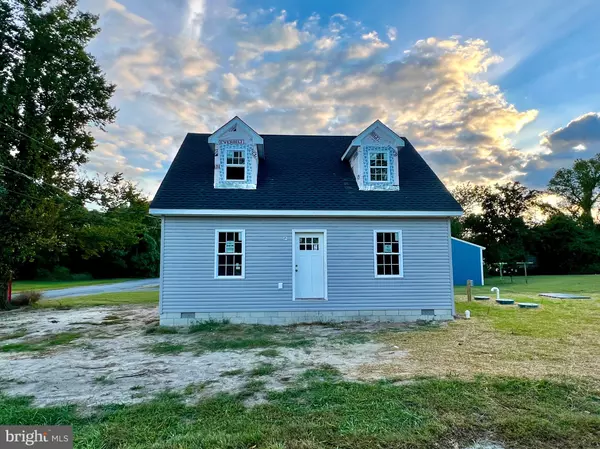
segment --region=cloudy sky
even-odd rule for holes
[[[556,169],[600,152],[600,7],[597,0],[499,0],[491,3],[474,0],[331,1],[305,0],[81,0],[80,8],[100,15],[101,32],[89,48],[118,89],[112,103],[120,110],[115,124],[96,134],[98,147],[89,159],[88,170],[103,172],[122,171],[150,194],[154,193],[187,132],[211,132],[237,114],[259,133],[356,135],[377,118],[408,138],[449,186],[466,181],[485,183],[515,179],[534,187],[544,187]]]

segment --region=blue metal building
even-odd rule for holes
[[[451,238],[452,254],[452,258],[454,285],[466,285],[467,280],[472,280],[474,286],[480,286],[484,285],[483,265],[483,253],[484,247],[453,237]]]

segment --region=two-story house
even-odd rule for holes
[[[375,320],[380,321],[445,320],[453,317],[453,291],[450,228],[450,218],[462,215],[461,208],[410,142],[378,121],[356,136],[302,135],[260,135],[237,116],[212,134],[187,134],[151,205],[151,213],[162,218],[160,302],[161,325],[182,325],[209,319],[249,323],[280,324],[321,321]]]

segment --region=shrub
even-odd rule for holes
[[[93,276],[89,273],[79,273],[75,274],[72,274],[71,276],[71,280],[76,281],[83,281],[92,280],[93,278]]]
[[[52,277],[56,280],[62,280],[60,281],[70,280],[71,278],[70,270],[68,268],[61,266],[57,266],[53,268],[52,273]]]
[[[45,268],[38,268],[35,275],[35,279],[40,280],[53,280],[53,277],[51,271]]]
[[[38,291],[23,291],[18,294],[11,299],[11,305],[14,306],[19,307],[31,305],[38,302],[42,298],[42,293]]]

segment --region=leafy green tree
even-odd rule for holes
[[[18,265],[35,257],[36,253],[43,250],[63,250],[67,236],[62,219],[66,213],[86,214],[82,209],[85,197],[77,192],[80,184],[76,169],[87,160],[87,156],[95,147],[90,126],[103,127],[114,120],[117,111],[108,104],[116,86],[109,84],[95,59],[86,51],[86,46],[98,33],[97,16],[77,11],[75,0],[0,0],[0,307],[5,307],[7,296],[7,282],[11,273]]]
[[[464,223],[466,218],[480,210],[482,200],[486,191],[486,187],[468,182],[456,186],[451,192],[454,197],[463,209],[464,215],[458,218],[454,218],[451,222],[451,236],[459,238],[465,238],[464,232],[465,234]]]
[[[577,214],[585,225],[593,225],[593,216],[592,212],[600,197],[600,154],[588,160],[577,159],[571,168],[560,168],[549,182],[548,190],[562,197],[567,203],[568,207],[572,213]]]
[[[74,234],[75,238],[70,249],[71,254],[77,253],[93,274],[103,276],[133,276],[137,277],[156,276],[158,272],[160,253],[160,219],[149,215],[149,201],[133,182],[124,179],[121,172],[94,182],[88,188],[96,202],[100,207],[100,211],[90,211],[85,226],[81,226],[79,231]]]
[[[534,205],[539,192],[529,189],[516,181],[504,184],[497,184],[492,187],[484,187],[479,191],[480,199],[480,212],[466,215],[463,224],[464,234],[467,239],[486,247],[486,260],[491,263],[500,262],[513,262],[521,260],[528,254],[528,236],[529,230],[524,218],[526,214]]]
[[[600,273],[600,232],[592,227],[586,226],[581,226],[575,218],[559,213],[552,216],[543,224],[536,226],[532,229],[534,249],[538,263],[539,269],[542,273],[555,274]]]

